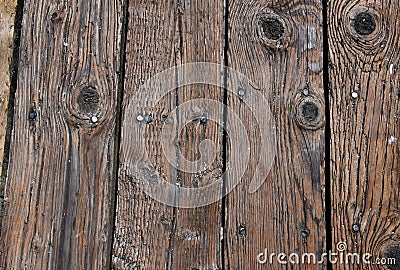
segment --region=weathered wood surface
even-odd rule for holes
[[[329,63],[323,63],[323,9],[321,1],[203,0],[164,1],[130,0],[125,14],[122,0],[89,2],[25,1],[20,55],[10,156],[4,196],[4,215],[1,222],[0,263],[4,269],[102,269],[288,269],[327,269],[327,265],[280,265],[275,255],[273,265],[257,263],[258,253],[321,253],[344,241],[349,252],[370,253],[377,257],[393,257],[400,263],[399,161],[400,109],[398,13],[400,6],[396,1],[327,1],[328,51]],[[243,101],[252,93],[249,89],[233,89],[240,97],[216,86],[192,85],[177,88],[152,107],[149,101],[151,92],[143,92],[134,102],[141,114],[129,115],[128,105],[143,83],[158,73],[174,66],[197,61],[224,64],[243,73],[253,82],[252,89],[264,95],[275,119],[276,153],[272,169],[262,186],[254,193],[249,192],[263,146],[262,132],[255,118],[268,118],[267,107],[247,108]],[[165,205],[144,194],[136,171],[131,170],[130,163],[139,164],[142,176],[151,182],[154,173],[145,162],[145,150],[157,172],[178,189],[173,197],[178,207],[198,198],[181,198],[180,187],[204,186],[221,177],[223,169],[234,170],[242,165],[235,163],[232,142],[222,131],[227,119],[227,111],[201,102],[191,103],[183,111],[184,102],[203,97],[227,104],[246,127],[250,141],[251,158],[242,182],[226,198],[205,207],[186,209]],[[0,158],[3,150],[9,82],[8,73],[14,2],[1,0],[0,141]],[[168,136],[174,140],[173,167],[162,149],[162,128],[171,123],[177,128]],[[194,173],[184,171],[185,160],[194,161],[212,152],[216,160]],[[326,133],[324,87],[329,90],[331,142]],[[349,265],[334,264],[333,269],[385,269],[377,265]],[[235,88],[229,73],[221,69],[220,79]],[[122,112],[124,119],[119,119],[119,89],[124,88]],[[162,83],[178,85],[181,78],[172,76]],[[328,161],[331,165],[329,184],[324,178]],[[118,120],[122,123],[121,147],[117,150],[119,137]],[[324,66],[329,75],[329,84],[323,84]],[[207,139],[214,143],[214,151],[209,151],[210,144],[199,144]],[[330,157],[325,157],[325,143],[330,143]],[[219,115],[218,121],[206,120],[209,115]],[[227,178],[220,194],[230,187]],[[136,124],[135,128],[124,126],[127,122]],[[194,118],[187,123],[181,122],[188,117]],[[124,34],[123,17],[127,20]],[[118,80],[123,75],[124,83]]]
[[[330,107],[332,139],[331,143],[332,211],[333,243],[347,242],[348,251],[373,254],[374,258],[381,257],[394,257],[398,264],[388,269],[399,269],[400,259],[399,247],[400,233],[399,191],[400,186],[399,161],[399,143],[397,139],[400,135],[399,115],[400,111],[399,97],[399,21],[398,16],[400,9],[398,1],[329,1],[328,10],[329,23],[328,27],[330,69],[329,74],[331,84]],[[348,266],[348,269],[384,269],[384,267],[372,264],[360,266]],[[344,269],[339,265],[335,265],[333,269]]]
[[[276,139],[277,153],[274,164],[269,176],[257,192],[250,194],[248,190],[257,162],[257,155],[260,151],[260,135],[256,133],[251,141],[252,157],[247,174],[247,178],[226,199],[226,219],[227,235],[225,251],[225,269],[287,269],[287,265],[280,265],[275,259],[271,266],[268,261],[265,265],[257,263],[257,255],[266,249],[270,253],[313,252],[317,254],[324,252],[326,239],[325,224],[324,187],[325,145],[324,116],[325,112],[323,80],[323,29],[322,6],[320,1],[235,1],[230,1],[229,38],[229,66],[242,72],[252,80],[267,99],[276,123]],[[244,121],[250,124],[248,130],[258,129],[254,117],[237,98],[228,97],[228,106],[238,111]],[[290,265],[291,269],[326,269],[326,265]],[[265,110],[260,108],[252,114],[265,114]]]
[[[136,121],[137,115],[124,114],[125,118],[132,117],[138,127],[134,134],[128,127],[122,127],[121,167],[118,188],[116,224],[113,258],[113,266],[117,269],[217,269],[221,267],[220,231],[221,225],[220,208],[218,202],[201,208],[193,209],[180,209],[163,205],[147,196],[141,188],[141,179],[137,179],[127,163],[137,163],[145,168],[143,163],[144,151],[133,138],[146,138],[146,148],[156,169],[168,182],[185,187],[201,186],[208,183],[213,174],[221,170],[222,166],[221,152],[222,144],[221,128],[215,123],[206,120],[208,111],[198,103],[180,114],[190,114],[183,116],[177,116],[172,120],[179,125],[185,126],[181,121],[186,117],[196,117],[181,130],[175,129],[170,136],[176,140],[176,163],[181,163],[184,159],[195,161],[200,158],[199,143],[205,139],[210,139],[214,142],[216,151],[216,161],[206,170],[193,173],[180,171],[170,164],[161,148],[161,131],[168,115],[177,107],[194,98],[207,98],[223,102],[223,90],[208,85],[193,85],[176,89],[166,96],[154,108],[147,106],[150,92],[142,94],[140,99],[134,101],[140,108],[145,118],[142,122]],[[127,41],[125,95],[124,100],[130,103],[134,93],[142,90],[138,88],[157,73],[174,66],[197,61],[218,63],[223,64],[223,43],[224,11],[222,2],[210,1],[143,1],[131,0],[130,4]],[[148,115],[152,116],[150,124],[146,122]],[[176,78],[172,75],[173,84]],[[176,201],[181,199],[177,194]]]
[[[11,60],[13,51],[14,22],[15,16],[15,12],[17,1],[15,0],[0,0],[0,49],[1,53],[0,58],[0,173],[1,175],[3,158],[7,124],[7,116],[8,102],[11,84],[10,77]]]
[[[15,100],[14,132],[12,138],[8,176],[5,189],[6,201],[2,223],[2,231],[0,243],[1,258],[0,263],[4,269],[95,269],[106,268],[110,258],[111,240],[113,223],[112,208],[113,187],[116,181],[114,174],[114,138],[117,101],[121,27],[122,1],[25,1],[21,44],[18,83]]]

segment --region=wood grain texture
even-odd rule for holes
[[[392,265],[387,269],[399,269],[400,261],[399,245],[400,237],[400,226],[399,197],[400,193],[399,154],[399,143],[397,139],[400,135],[399,115],[400,111],[399,93],[399,23],[398,16],[400,9],[398,1],[329,1],[328,6],[329,23],[328,27],[331,91],[330,95],[332,140],[331,144],[332,204],[333,243],[347,242],[348,252],[369,253],[373,255],[372,262],[378,257],[393,257],[397,260],[397,265]],[[386,269],[382,266],[374,264],[367,265],[351,265],[346,269]],[[342,269],[338,264],[333,269]]]
[[[8,102],[10,90],[10,63],[13,51],[14,20],[15,16],[15,12],[17,1],[15,0],[0,0],[0,49],[1,53],[0,60],[0,162],[3,163],[4,148],[7,124],[7,114]],[[0,175],[2,168],[2,164],[0,164]]]
[[[125,132],[124,125],[122,127],[122,135],[120,159],[121,166],[119,170],[117,204],[112,259],[112,268],[117,269],[166,269],[171,263],[170,235],[174,229],[175,214],[173,209],[153,200],[143,192],[134,177],[128,174],[126,163],[132,159],[141,161],[145,153],[137,151],[131,154],[129,150],[135,150],[136,139],[146,135],[146,147],[151,149],[152,162],[158,166],[158,171],[162,169],[165,161],[159,152],[160,144],[157,140],[157,134],[160,134],[161,126],[156,124],[162,120],[162,114],[168,114],[176,103],[173,93],[163,99],[156,108],[151,111],[142,103],[136,102],[139,108],[143,110],[145,116],[152,114],[152,123],[139,130],[139,134],[124,136]],[[179,33],[177,27],[177,21],[178,11],[175,3],[170,1],[159,2],[142,0],[143,1],[129,1],[129,20],[127,25],[126,66],[124,102],[123,110],[126,110],[126,102],[130,100],[139,87],[157,73],[175,65],[175,51],[179,44]],[[169,165],[161,172],[170,179],[176,179],[176,170],[169,170]],[[137,115],[129,115],[123,114],[123,124],[129,116],[136,119]]]
[[[184,117],[176,116],[173,120],[178,126],[182,124],[184,128],[175,130],[169,137],[176,138],[176,160],[179,165],[183,158],[193,162],[200,158],[199,143],[206,139],[213,140],[216,151],[216,159],[207,169],[192,173],[175,169],[167,160],[161,146],[161,131],[167,116],[179,106],[190,100],[198,98],[208,98],[223,102],[223,90],[211,86],[193,85],[176,89],[166,96],[153,108],[148,106],[150,93],[143,93],[135,103],[145,117],[151,115],[151,123],[137,121],[138,129],[128,130],[129,126],[123,126],[121,148],[121,163],[117,202],[116,226],[113,256],[113,268],[118,269],[216,269],[221,266],[220,249],[220,233],[221,223],[219,203],[195,209],[179,209],[164,205],[146,195],[140,186],[142,180],[137,178],[128,163],[136,163],[140,168],[145,167],[143,161],[146,151],[157,171],[166,181],[182,187],[193,187],[205,185],[212,180],[212,176],[220,171],[222,167],[221,153],[222,143],[221,128],[215,122],[200,120],[209,113],[200,103],[192,105],[187,111],[179,111],[179,115],[196,118],[186,124],[180,122]],[[143,83],[159,72],[174,66],[197,61],[219,63],[223,63],[223,3],[212,1],[147,1],[131,0],[129,10],[126,75],[124,100],[128,104]],[[146,150],[138,146],[138,141],[131,138],[146,138]],[[124,121],[132,117],[136,120],[137,115],[131,115],[124,106]]]
[[[112,202],[114,180],[114,138],[117,101],[120,48],[122,1],[25,1],[20,56],[18,83],[15,100],[15,114],[8,175],[5,189],[6,203],[2,222],[0,263],[4,269],[95,269],[106,268],[109,263],[112,222]]]
[[[325,249],[326,234],[325,229],[324,180],[325,152],[323,70],[323,29],[322,6],[320,1],[261,1],[255,0],[241,1],[231,0],[229,6],[229,66],[245,74],[257,87],[267,99],[276,123],[276,131],[277,153],[272,170],[265,182],[257,192],[250,194],[249,187],[257,162],[257,158],[260,151],[260,131],[253,114],[265,114],[266,108],[257,108],[250,112],[238,97],[228,96],[228,107],[233,108],[246,125],[251,138],[251,159],[242,183],[226,197],[226,223],[227,235],[225,251],[225,269],[299,269],[326,269],[326,265],[287,265],[279,264],[276,255],[270,265],[268,254],[290,253],[295,252],[301,253],[312,252],[320,255]],[[258,253],[268,252],[266,264],[258,264],[257,259]],[[227,164],[231,158],[228,150]]]
[[[178,180],[181,187],[205,187],[221,177],[223,166],[222,153],[223,149],[222,138],[223,110],[207,101],[194,103],[188,108],[179,110],[180,114],[186,114],[186,117],[196,119],[188,123],[178,123],[186,127],[179,131],[179,148],[181,155],[179,162],[183,164],[182,159],[186,159],[190,161],[198,161],[209,152],[213,158],[197,165],[197,171],[193,173],[181,172]],[[192,209],[177,209],[173,243],[172,247],[174,251],[173,262],[170,269],[221,269],[221,252],[220,235],[221,223],[220,202],[216,202],[209,205]],[[224,8],[223,1],[202,0],[181,1],[181,37],[182,42],[178,58],[181,64],[196,62],[207,62],[223,64],[224,34]],[[224,103],[224,90],[214,86],[197,84],[184,87],[178,89],[178,106],[188,101],[200,98],[214,100],[220,104]],[[206,140],[212,141],[213,146],[200,144]],[[192,201],[196,200],[194,196],[186,199]],[[211,120],[212,116],[216,116],[216,122]],[[221,70],[221,82],[223,78],[223,70]],[[222,192],[222,184],[218,192]]]

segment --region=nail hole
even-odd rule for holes
[[[309,231],[306,229],[302,229],[301,232],[301,234],[303,238],[307,238],[309,235]]]
[[[142,115],[138,115],[136,119],[137,119],[137,121],[141,122],[145,119],[144,118]]]
[[[273,40],[275,41],[281,39],[285,31],[285,28],[282,22],[276,18],[265,18],[265,17],[260,19],[260,23],[262,31],[262,32],[267,39]]]
[[[359,98],[358,97],[358,93],[356,92],[352,92],[351,95],[353,99]]]
[[[98,121],[98,117],[94,116],[91,118],[92,123],[97,123]]]
[[[207,118],[204,116],[203,115],[200,119],[200,121],[202,124],[206,124],[207,122]]]
[[[355,16],[353,25],[354,29],[358,34],[363,36],[368,35],[374,32],[376,28],[376,24],[375,17],[371,13],[365,12],[361,12]]]
[[[358,233],[360,231],[360,227],[359,224],[353,224],[352,227],[352,229],[354,233]]]
[[[248,233],[247,232],[245,225],[240,225],[238,229],[238,235],[243,236],[244,236]]]
[[[87,86],[82,89],[79,94],[77,101],[79,109],[82,113],[87,114],[94,114],[98,111],[99,107],[100,98],[98,92],[93,87]]]
[[[35,109],[31,109],[28,116],[29,120],[33,120],[32,121],[36,119],[37,115],[37,113],[33,110]]]
[[[150,115],[146,115],[145,118],[146,123],[151,123],[152,121],[152,116]]]
[[[238,93],[239,96],[242,97],[245,95],[245,90],[241,88],[239,88]]]

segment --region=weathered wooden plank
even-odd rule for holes
[[[399,145],[398,138],[400,134],[399,115],[400,111],[399,94],[399,23],[398,16],[400,9],[398,1],[329,1],[328,6],[329,23],[328,27],[331,92],[330,98],[332,141],[331,145],[332,205],[333,243],[346,242],[348,252],[372,253],[371,264],[352,265],[345,269],[385,269],[373,263],[377,257],[394,257],[397,262],[396,266],[392,266],[388,269],[399,269],[400,260],[399,245],[400,234],[399,197],[400,190],[399,157]],[[342,269],[341,265],[334,265],[334,269]]]
[[[266,150],[261,145],[262,133],[256,119],[268,117],[267,108],[255,107],[251,112],[241,100],[233,95],[228,96],[228,107],[233,108],[241,118],[249,133],[251,159],[243,180],[226,198],[226,223],[227,235],[225,251],[225,269],[289,269],[326,269],[326,265],[286,265],[278,263],[276,254],[271,265],[269,254],[310,253],[321,254],[325,248],[326,234],[325,230],[324,197],[325,136],[324,127],[323,52],[323,30],[322,3],[318,1],[260,1],[256,0],[242,1],[231,0],[229,7],[229,66],[245,74],[256,85],[250,89],[242,89],[244,97],[252,95],[250,90],[258,89],[265,97],[275,119],[276,129],[276,153],[275,162],[269,175],[262,186],[254,193],[249,193],[250,185],[261,152]],[[257,260],[258,254],[268,252],[259,259],[267,261],[261,265]],[[227,165],[232,157],[228,151]],[[230,164],[234,169],[238,164]]]
[[[128,174],[126,163],[132,159],[141,160],[145,153],[141,151],[135,151],[141,142],[140,138],[146,137],[146,147],[154,145],[151,150],[152,161],[159,169],[163,167],[165,161],[159,151],[161,145],[157,141],[157,137],[160,133],[161,127],[158,123],[162,120],[161,114],[168,114],[177,102],[172,94],[165,97],[153,111],[149,111],[142,99],[134,102],[143,111],[143,115],[129,115],[123,114],[123,120],[120,160],[121,164],[118,181],[118,189],[112,261],[112,266],[116,269],[164,269],[170,265],[170,236],[174,227],[174,213],[173,208],[164,206],[146,195],[140,188],[135,178]],[[175,51],[179,44],[179,34],[177,30],[177,10],[174,2],[166,1],[129,1],[129,20],[127,25],[126,66],[124,104],[132,98],[141,85],[158,73],[175,65]],[[142,125],[137,134],[126,134],[126,120],[132,117]],[[165,166],[164,175],[170,179],[176,178],[176,171]],[[127,109],[124,105],[123,110]]]
[[[208,114],[223,116],[222,111],[216,112],[217,108],[205,105],[200,102],[192,103],[185,107],[184,103],[197,98],[205,98],[223,102],[223,91],[215,86],[195,85],[181,87],[164,96],[156,106],[151,107],[150,96],[159,88],[140,89],[141,85],[158,73],[174,66],[197,61],[223,63],[223,3],[212,1],[145,1],[131,0],[129,10],[126,75],[124,100],[128,104],[134,102],[134,107],[138,109],[139,116],[129,111],[129,106],[124,107],[124,113],[121,149],[121,165],[118,189],[116,225],[113,258],[113,266],[117,269],[215,269],[221,266],[220,249],[220,230],[221,224],[220,209],[218,203],[195,209],[180,209],[164,205],[144,193],[142,189],[143,181],[155,182],[154,175],[157,171],[164,179],[177,187],[177,193],[172,195],[175,206],[183,206],[196,198],[179,196],[180,187],[191,187],[202,186],[212,181],[213,175],[222,169],[221,153],[222,143],[221,127],[207,119]],[[216,158],[215,162],[194,172],[187,172],[183,160],[197,161],[200,157],[199,143],[208,138],[214,142]],[[164,124],[170,125],[167,116],[174,115],[170,121],[176,126],[168,136],[176,142],[171,153],[166,153],[162,146],[162,131]],[[188,80],[189,74],[178,76],[174,73],[163,81],[163,85],[178,85],[178,80]],[[147,154],[156,172],[151,171],[145,162]],[[131,138],[145,138],[146,149],[138,144],[143,142]],[[166,156],[173,155],[172,161],[178,165],[170,163]],[[187,123],[182,121],[186,118],[192,119]],[[139,172],[129,164],[134,164]],[[168,194],[167,190],[159,191]]]
[[[13,51],[13,42],[14,26],[15,12],[17,1],[15,0],[0,0],[0,51],[2,52],[0,56],[0,162],[3,162],[4,147],[6,134],[7,120],[7,112],[10,89],[10,63]],[[0,164],[0,175],[2,170],[2,164]]]
[[[25,1],[20,56],[18,83],[15,100],[15,115],[8,174],[5,191],[6,201],[2,223],[0,264],[6,269],[97,269],[107,267],[110,256],[110,242],[112,227],[112,201],[114,180],[114,139],[117,102],[121,27],[122,1],[29,1]]]
[[[179,125],[185,128],[179,133],[180,165],[182,170],[187,169],[182,160],[197,161],[195,173],[181,172],[179,176],[180,186],[194,188],[208,186],[219,179],[222,173],[223,165],[222,155],[223,147],[222,140],[223,108],[214,104],[211,99],[222,105],[224,101],[224,90],[215,86],[199,84],[178,88],[178,106],[180,115],[194,120],[187,123],[180,121]],[[220,239],[221,217],[219,202],[217,201],[208,205],[191,209],[178,209],[176,215],[176,221],[173,246],[173,263],[171,269],[221,269],[221,250]],[[196,62],[207,62],[223,64],[224,46],[224,1],[202,0],[181,1],[181,17],[182,23],[180,29],[182,36],[181,50],[178,56],[181,64]],[[198,98],[207,99],[201,102],[195,102],[186,107],[181,104]],[[207,73],[198,70],[196,71],[204,75],[205,82],[209,79]],[[196,195],[184,199],[190,201],[196,201]],[[222,193],[222,184],[219,189],[213,191]],[[223,68],[220,77],[223,82]],[[206,140],[210,141],[206,144],[202,144]],[[206,156],[212,157],[207,160]]]

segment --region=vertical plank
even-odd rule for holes
[[[140,138],[146,137],[145,147],[150,148],[149,153],[151,160],[168,179],[176,179],[176,170],[170,170],[167,162],[161,154],[159,150],[161,146],[157,139],[160,135],[162,115],[167,115],[175,106],[176,100],[173,94],[163,97],[156,108],[147,108],[145,100],[135,101],[138,107],[143,111],[143,115],[128,115],[123,112],[122,127],[122,133],[117,201],[112,264],[114,269],[164,269],[170,266],[170,236],[174,228],[174,208],[166,206],[152,199],[144,193],[126,164],[130,159],[140,161],[144,155],[143,151],[136,150],[141,142]],[[179,34],[177,30],[177,22],[178,11],[175,1],[162,1],[130,0],[129,5],[129,20],[127,26],[126,61],[124,102],[123,111],[125,111],[127,103],[132,99],[138,88],[153,76],[162,71],[176,65],[175,53],[179,45]],[[142,120],[137,134],[129,134],[130,130],[126,131],[126,119],[132,118],[141,120],[140,116],[147,119]]]
[[[362,264],[349,266],[348,269],[385,269],[373,263],[377,257],[391,257],[396,259],[397,265],[392,265],[387,269],[399,269],[400,260],[399,249],[400,232],[399,199],[400,188],[399,159],[399,144],[398,139],[400,135],[399,115],[400,111],[399,96],[399,23],[398,16],[400,9],[398,1],[376,1],[361,0],[357,1],[328,1],[328,15],[330,19],[328,27],[331,91],[330,97],[332,141],[331,147],[332,171],[332,211],[333,243],[346,242],[348,252],[369,253],[373,255],[370,265]],[[335,265],[333,269],[341,269],[340,265]]]
[[[213,100],[222,105],[224,101],[224,90],[216,86],[196,84],[179,88],[177,97],[181,115],[186,113],[186,117],[196,119],[188,123],[179,122],[179,126],[185,126],[178,135],[181,157],[179,161],[182,165],[182,158],[191,161],[207,160],[203,163],[199,162],[196,173],[181,172],[179,176],[180,187],[204,187],[217,180],[222,173],[223,166],[222,153],[223,149],[222,140],[223,110],[208,100]],[[221,269],[221,252],[220,239],[221,217],[219,202],[215,202],[209,205],[192,209],[178,209],[176,215],[176,225],[174,235],[174,241],[172,246],[174,251],[173,262],[171,269]],[[202,0],[182,1],[182,22],[180,31],[182,35],[181,51],[178,56],[181,64],[196,62],[207,62],[223,64],[224,44],[224,1]],[[181,105],[197,98],[207,99],[206,101],[192,103],[188,108]],[[207,152],[211,153],[212,159],[206,160]],[[196,201],[195,196],[185,199],[191,201]],[[212,144],[202,144],[205,140],[209,140]],[[221,69],[221,82],[223,79],[223,70]],[[222,184],[220,190],[222,194]]]
[[[190,0],[180,1],[157,1],[131,0],[129,10],[126,75],[125,86],[125,101],[121,149],[121,165],[118,189],[116,225],[113,258],[113,266],[117,269],[214,269],[221,267],[220,250],[220,229],[221,225],[220,210],[218,203],[195,209],[174,208],[163,204],[145,194],[141,186],[144,181],[154,182],[156,173],[163,176],[164,180],[178,187],[174,199],[179,207],[195,198],[185,198],[185,202],[179,195],[179,187],[193,187],[205,185],[212,180],[212,175],[220,170],[222,166],[221,153],[222,141],[221,129],[216,123],[206,120],[208,111],[199,103],[189,104],[189,108],[182,104],[197,98],[205,98],[223,102],[223,90],[216,87],[204,85],[194,85],[181,87],[164,96],[153,108],[149,97],[157,90],[153,88],[142,90],[140,86],[158,73],[174,66],[197,61],[205,62],[222,63],[223,49],[223,2]],[[216,161],[196,173],[185,171],[184,160],[195,161],[200,158],[199,143],[206,139],[212,140],[216,150]],[[179,166],[169,163],[162,145],[162,132],[164,124],[169,124],[168,116],[177,110],[179,112],[171,119],[177,126],[168,137],[176,140],[172,155]],[[179,78],[174,75],[162,80],[163,85],[178,84]],[[149,169],[144,160],[147,154],[156,171]],[[139,115],[133,114],[128,110],[130,102],[134,102],[134,106]],[[145,138],[145,146],[137,145],[142,141],[131,138]],[[187,117],[193,119],[187,123],[182,121]],[[136,164],[134,169],[130,164]],[[162,194],[168,190],[161,190]]]
[[[17,1],[15,0],[0,0],[0,50],[2,53],[0,57],[0,161],[3,162],[4,148],[7,124],[7,114],[8,102],[10,90],[10,63],[13,51],[13,42],[14,26],[15,12]],[[2,168],[2,164],[0,164],[0,175]]]
[[[229,66],[245,74],[265,97],[275,119],[276,152],[275,163],[264,183],[255,193],[249,193],[250,184],[257,165],[260,151],[265,151],[261,145],[261,131],[255,118],[266,117],[267,108],[257,107],[250,111],[241,100],[233,95],[228,96],[228,107],[233,108],[246,125],[251,139],[251,159],[241,184],[226,197],[226,223],[227,235],[225,253],[225,269],[289,269],[325,269],[326,265],[309,264],[299,265],[288,263],[288,257],[282,259],[289,264],[280,264],[277,259],[278,253],[311,253],[320,254],[325,251],[324,172],[325,161],[324,152],[325,139],[324,128],[323,52],[322,36],[323,30],[322,5],[320,1],[261,1],[255,0],[241,1],[231,0],[229,6]],[[265,264],[259,263],[257,258],[260,253],[265,253],[260,258]],[[242,89],[244,95],[249,95],[251,89]],[[272,253],[276,254],[271,264],[269,259]],[[227,165],[231,158],[228,150]]]
[[[112,225],[112,202],[114,177],[114,137],[117,100],[121,26],[122,1],[29,1],[25,1],[21,44],[18,83],[15,100],[14,132],[12,138],[9,168],[5,190],[6,202],[2,223],[0,264],[6,269],[93,269],[106,268],[108,263]]]

